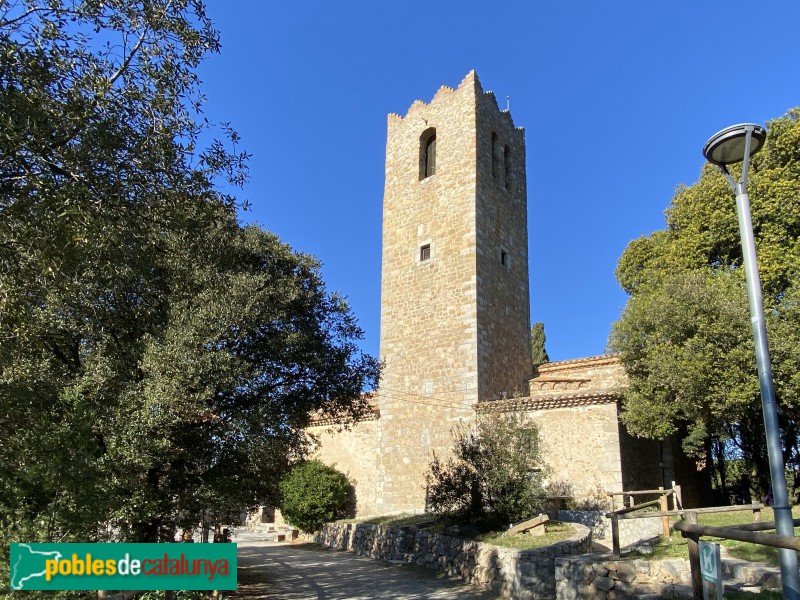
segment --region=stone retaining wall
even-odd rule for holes
[[[647,594],[656,594],[664,596],[674,595],[676,588],[681,588],[682,593],[691,595],[691,579],[688,559],[677,558],[660,560],[649,560],[637,559],[621,561],[613,561],[608,554],[592,554],[576,557],[564,557],[555,560],[556,596],[559,600],[581,600],[585,599],[616,600],[640,597]],[[722,573],[726,585],[741,586],[752,586],[756,588],[779,589],[782,584],[778,567],[729,558],[724,558],[722,562]]]
[[[463,580],[480,586],[503,597],[523,600],[553,598],[556,592],[555,562],[558,558],[583,554],[591,548],[591,531],[581,524],[572,524],[576,531],[572,537],[547,547],[522,551],[420,530],[415,527],[397,527],[363,524],[327,524],[312,537],[314,542],[331,548],[352,551],[359,555],[382,560],[412,563],[459,577]]]
[[[606,556],[594,554],[556,559],[555,574],[557,583],[556,596],[559,600],[608,599],[620,599],[635,598],[645,594],[669,594],[672,586],[690,584],[691,580],[688,560],[684,559],[613,561]]]
[[[620,546],[623,547],[662,535],[662,524],[660,516],[651,518],[629,519],[619,519]],[[609,545],[611,540],[611,520],[604,516],[606,512],[600,511],[579,511],[559,510],[557,519],[563,522],[580,523],[592,529],[592,539],[597,540],[608,540]]]

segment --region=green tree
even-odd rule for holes
[[[532,327],[531,332],[531,338],[532,360],[534,366],[536,366],[549,362],[549,358],[545,346],[546,338],[544,330],[544,323],[540,322],[536,322]]]
[[[516,415],[482,417],[475,427],[459,426],[453,430],[453,456],[444,460],[434,455],[426,476],[429,504],[435,512],[452,514],[469,521],[484,521],[492,525],[504,526],[534,515],[540,511],[546,496],[542,484],[544,471],[542,466],[538,430],[535,424]]]
[[[195,67],[206,53],[219,51],[217,36],[199,0],[106,1],[0,1],[0,432],[0,540],[4,549],[11,540],[100,540],[112,526],[124,540],[141,541],[168,539],[177,525],[198,523],[202,515],[238,513],[241,508],[278,499],[274,491],[292,456],[304,452],[304,428],[313,409],[332,414],[357,413],[362,406],[361,393],[376,384],[378,363],[356,347],[361,332],[344,299],[326,290],[315,258],[295,252],[271,234],[237,223],[237,199],[219,189],[245,181],[247,155],[237,150],[237,134],[223,125],[223,139],[201,145],[207,123],[199,116],[201,99]]]
[[[349,492],[352,486],[345,475],[334,468],[316,460],[298,463],[281,482],[280,489],[282,495],[281,512],[289,523],[306,531],[311,532],[319,530],[323,524],[346,516]]]
[[[678,189],[667,212],[667,228],[631,242],[618,262],[617,277],[624,290],[631,296],[620,320],[613,327],[609,342],[610,350],[619,354],[631,380],[625,396],[623,420],[633,434],[658,439],[670,435],[682,436],[685,450],[700,456],[721,470],[723,483],[725,457],[741,455],[756,475],[756,484],[763,492],[768,484],[768,470],[763,439],[759,390],[747,301],[736,212],[730,187],[716,168],[706,164],[697,183]],[[749,189],[778,400],[787,461],[797,461],[797,428],[800,385],[796,368],[800,338],[798,271],[800,264],[800,110],[796,109],[769,123],[769,137],[763,150],[753,158]]]

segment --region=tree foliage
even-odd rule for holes
[[[223,125],[223,139],[201,144],[211,133],[199,112],[202,101],[194,68],[205,54],[219,50],[217,35],[198,0],[109,1],[0,1],[0,436],[0,541],[101,539],[111,527],[121,538],[134,541],[169,539],[175,526],[197,523],[203,515],[238,514],[243,507],[278,501],[275,490],[292,457],[304,451],[303,429],[313,409],[332,414],[359,412],[362,392],[375,386],[378,362],[360,353],[355,342],[362,334],[344,299],[326,290],[316,259],[286,247],[275,235],[237,223],[237,199],[219,189],[244,182],[247,155],[236,150],[237,134]]]
[[[287,476],[281,481],[280,488],[282,496],[281,511],[284,517],[289,523],[309,532],[318,531],[323,524],[346,516],[350,483],[345,475],[334,468],[315,459],[295,465]]]
[[[730,186],[714,166],[706,165],[697,183],[678,189],[666,213],[666,229],[631,242],[620,259],[616,277],[630,297],[621,319],[614,325],[609,343],[611,351],[619,353],[630,377],[630,387],[625,396],[623,419],[632,433],[656,439],[675,434],[683,436],[685,449],[721,464],[728,455],[743,455],[756,474],[758,488],[766,489],[768,473],[762,430],[760,397],[742,262],[742,255],[734,198]],[[800,110],[796,109],[768,124],[769,134],[764,150],[754,156],[748,183],[778,401],[785,442],[785,459],[797,461],[797,454],[800,380],[797,375],[800,341],[800,145]],[[717,447],[714,457],[708,452]]]
[[[483,417],[475,427],[459,426],[453,430],[453,456],[445,459],[434,456],[426,475],[429,505],[435,512],[448,513],[469,521],[482,521],[503,526],[536,515],[543,505],[545,494],[542,481],[544,475],[538,431],[535,424],[517,415]]]
[[[546,338],[544,330],[544,323],[540,322],[537,322],[533,324],[531,331],[531,338],[532,360],[534,366],[536,366],[549,362],[549,358],[545,346]]]

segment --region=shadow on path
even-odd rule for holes
[[[449,580],[429,570],[414,566],[390,566],[376,560],[359,557],[349,552],[329,550],[313,544],[282,544],[265,541],[247,542],[238,544],[238,590],[230,596],[239,599],[263,598],[296,600],[305,599],[332,600],[351,600],[380,598],[401,600],[421,600],[425,599],[452,600],[490,599],[496,597],[458,581]]]

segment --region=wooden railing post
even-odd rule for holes
[[[612,556],[614,560],[620,560],[620,548],[619,529],[618,516],[615,512],[610,515],[612,530]]]
[[[674,491],[674,509],[683,509],[682,500],[682,489],[680,485],[677,485],[673,480],[672,487]]]
[[[663,513],[668,511],[668,500],[667,495],[664,491],[664,488],[660,486],[659,489],[661,491],[660,502],[660,509]],[[662,516],[662,535],[665,537],[669,537],[670,533],[670,526],[669,517],[665,516]]]
[[[699,535],[695,534],[685,533],[684,534],[688,542],[688,550],[693,593],[693,597],[697,600],[703,600],[703,583],[701,569],[699,550]],[[693,524],[697,524],[697,513],[694,511],[687,511],[685,515],[687,522]]]

